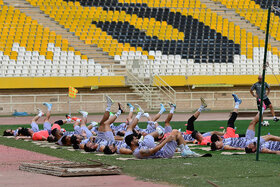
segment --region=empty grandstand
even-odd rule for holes
[[[166,103],[170,101],[175,102],[183,110],[187,107],[193,108],[191,103],[199,99],[192,96],[196,91],[200,94],[211,95],[208,99],[213,101],[213,107],[223,109],[224,100],[219,104],[214,104],[222,96],[214,93],[233,91],[245,91],[256,79],[256,75],[261,74],[264,56],[265,34],[268,6],[273,5],[274,9],[271,16],[271,28],[269,34],[267,80],[270,84],[279,86],[278,79],[280,58],[280,32],[279,21],[280,11],[278,11],[279,1],[267,0],[143,0],[0,0],[0,69],[1,91],[3,104],[2,113],[12,112],[13,107],[6,107],[16,103],[6,95],[15,94],[10,90],[17,89],[22,90],[21,94],[62,94],[68,86],[80,87],[81,93],[92,94],[89,88],[93,86],[100,87],[93,93],[100,94],[109,93],[113,94],[124,93],[123,101],[149,101],[146,107],[150,109],[156,108],[160,102]],[[85,103],[91,99],[98,101],[104,99],[104,95],[97,99],[85,96],[80,101]],[[59,104],[68,103],[63,99],[53,95],[47,99],[55,98]],[[254,108],[252,99],[248,99],[249,108]],[[56,112],[62,112],[66,110],[59,108]],[[278,91],[274,96],[276,102]],[[33,93],[30,89],[36,89]]]

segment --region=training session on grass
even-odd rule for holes
[[[143,186],[147,187],[168,186],[256,187],[261,186],[278,187],[280,183],[280,20],[280,0],[0,0],[0,187],[29,186],[99,186]]]

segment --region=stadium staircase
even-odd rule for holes
[[[144,100],[148,103],[148,108],[151,110],[156,110],[160,108],[160,103],[167,105],[169,102],[176,103],[176,91],[163,80],[160,76],[156,75],[150,75],[150,77],[143,77],[139,76],[139,71],[138,69],[140,68],[139,63],[136,62],[138,61],[135,61],[131,63],[128,63],[127,70],[126,69],[127,73],[126,85],[127,85]]]
[[[95,45],[87,45],[76,36],[65,28],[60,25],[55,21],[51,18],[45,14],[37,7],[30,5],[27,1],[23,0],[3,0],[4,4],[12,6],[29,16],[34,20],[38,20],[38,23],[50,28],[51,31],[55,31],[56,33],[69,41],[69,45],[75,48],[75,50],[80,51],[82,55],[86,55],[90,59],[94,59],[96,63],[105,64],[112,64],[119,63],[113,60],[113,58],[109,56],[99,48]]]

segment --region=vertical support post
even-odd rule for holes
[[[69,96],[68,97],[69,110],[69,115],[71,115],[71,101]]]
[[[259,161],[259,151],[260,143],[261,125],[261,121],[263,116],[262,113],[262,108],[263,98],[264,88],[265,76],[266,66],[267,54],[268,42],[269,28],[270,22],[271,6],[268,9],[267,23],[266,32],[265,49],[264,54],[263,69],[262,78],[261,95],[261,101],[260,103],[261,107],[259,107],[260,113],[259,118],[258,135],[257,144],[257,148],[256,161]]]

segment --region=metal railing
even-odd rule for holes
[[[23,112],[34,113],[38,107],[43,107],[42,102],[51,102],[53,105],[53,113],[68,113],[69,99],[67,94],[39,94],[33,95],[19,94],[17,95],[0,95],[0,114],[10,114],[16,110]],[[215,92],[204,91],[200,92],[176,92],[176,102],[178,112],[189,111],[197,109],[200,105],[200,97],[204,97],[208,104],[208,108],[212,110],[232,110],[234,106],[234,102],[231,94],[234,92],[228,91],[219,91]],[[72,111],[85,110],[96,113],[103,112],[106,107],[106,100],[105,95],[108,95],[113,98],[116,102],[127,103],[127,102],[140,104],[145,109],[149,109],[149,104],[145,101],[136,93],[113,93],[108,90],[107,93],[77,94],[77,99],[70,99]],[[256,103],[256,99],[252,97],[248,91],[234,91],[243,101],[239,108],[242,110],[246,110],[257,109]],[[280,104],[279,98],[280,94],[280,91],[271,91],[269,98],[275,109],[279,108]]]
[[[163,94],[169,98],[172,103],[175,103],[176,101],[176,91],[163,80],[160,76],[156,75],[155,74],[153,81],[154,79],[154,85],[156,85]]]

